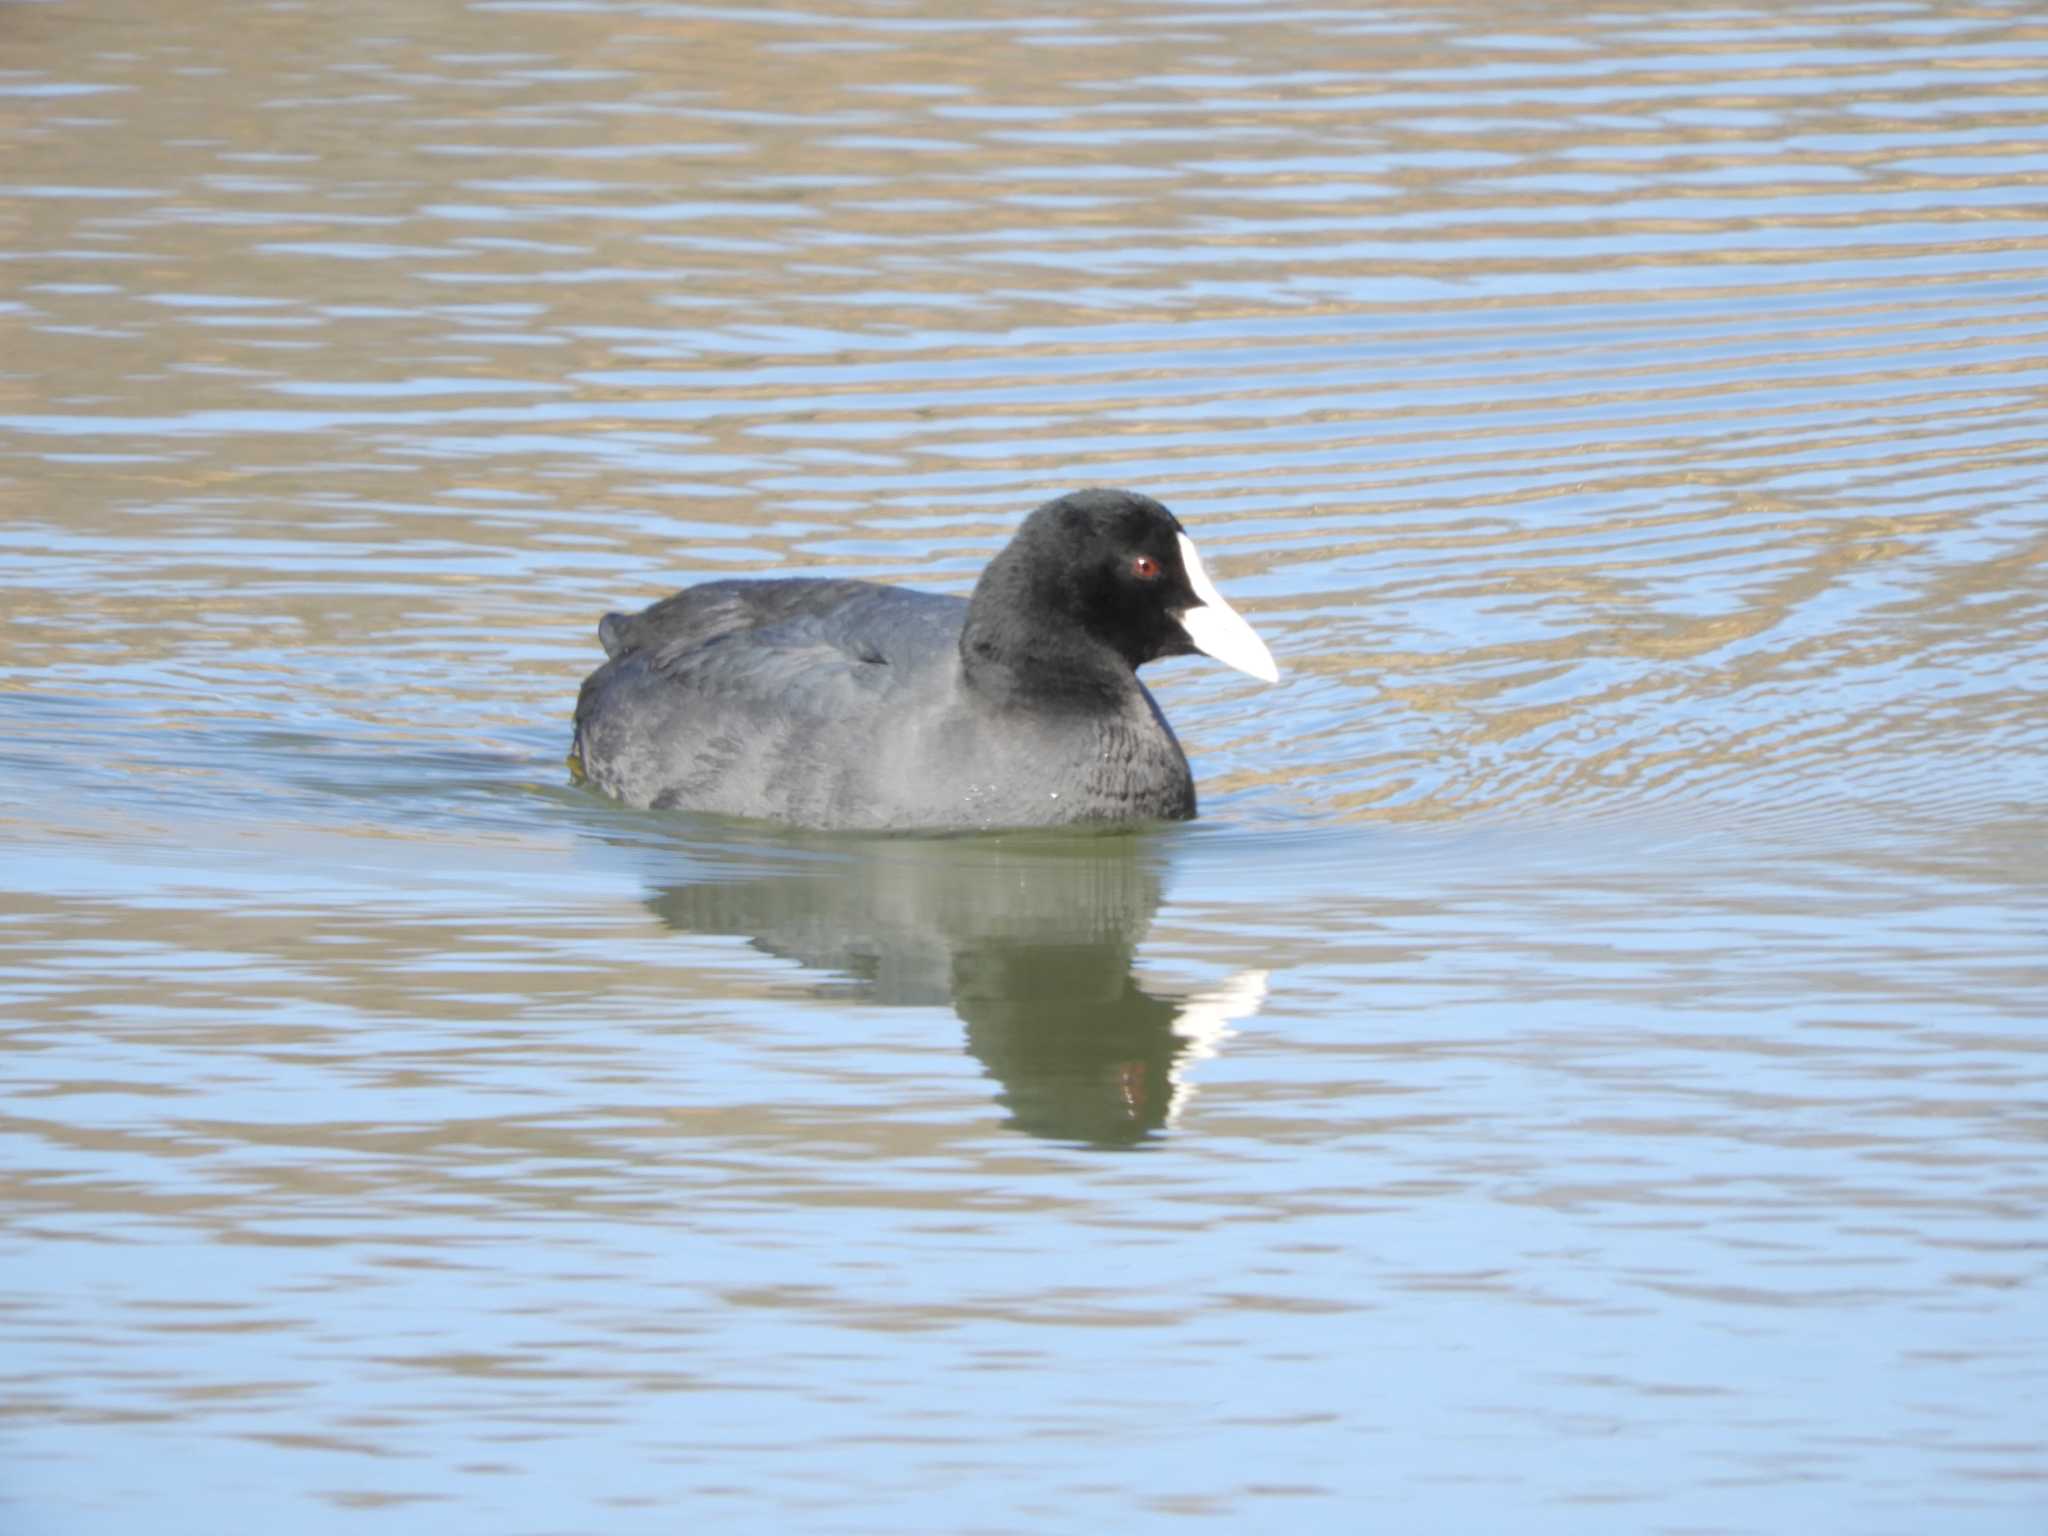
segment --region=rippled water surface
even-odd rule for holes
[[[2022,4],[1336,6],[513,3],[120,6],[0,5],[0,1529],[488,1532],[1236,1530],[2033,1533],[2048,1527],[2048,24]],[[1282,663],[1280,688],[1183,660],[1153,683],[1196,763],[1204,819],[1140,836],[842,840],[621,810],[567,782],[567,716],[602,614],[708,575],[819,570],[963,591],[1023,510],[1091,482],[1167,499]]]

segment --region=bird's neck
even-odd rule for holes
[[[974,591],[959,642],[963,674],[971,690],[998,706],[1094,710],[1122,708],[1141,693],[1132,663],[1107,642],[1081,629],[1058,591],[1035,588],[1027,568],[1006,550],[992,561]]]

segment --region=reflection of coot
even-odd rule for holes
[[[698,934],[744,934],[760,949],[841,978],[825,985],[885,1005],[951,1005],[966,1023],[968,1049],[998,1081],[1015,1126],[1040,1136],[1105,1145],[1132,1144],[1165,1124],[1184,1095],[1178,1070],[1185,1056],[1209,1054],[1228,1021],[1254,1013],[1264,994],[1262,973],[1245,973],[1216,991],[1191,997],[1158,996],[1141,989],[1132,975],[1132,959],[1160,901],[1159,854],[1140,838],[1027,837],[824,844],[789,841],[751,847],[745,874],[662,886],[649,904],[669,927]]]

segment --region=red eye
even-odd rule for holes
[[[1132,573],[1141,580],[1149,581],[1157,577],[1160,571],[1159,563],[1153,557],[1141,554],[1134,557],[1131,564]]]

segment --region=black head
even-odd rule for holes
[[[1118,668],[1104,666],[1112,656],[1126,678],[1147,661],[1201,650],[1270,682],[1277,676],[1265,646],[1217,592],[1184,528],[1168,509],[1149,497],[1122,490],[1090,489],[1065,495],[1031,512],[1006,548],[991,562],[975,592],[961,646],[968,666],[995,664],[1028,668],[1033,675],[1019,680],[1033,691],[1088,691],[1114,684]]]

